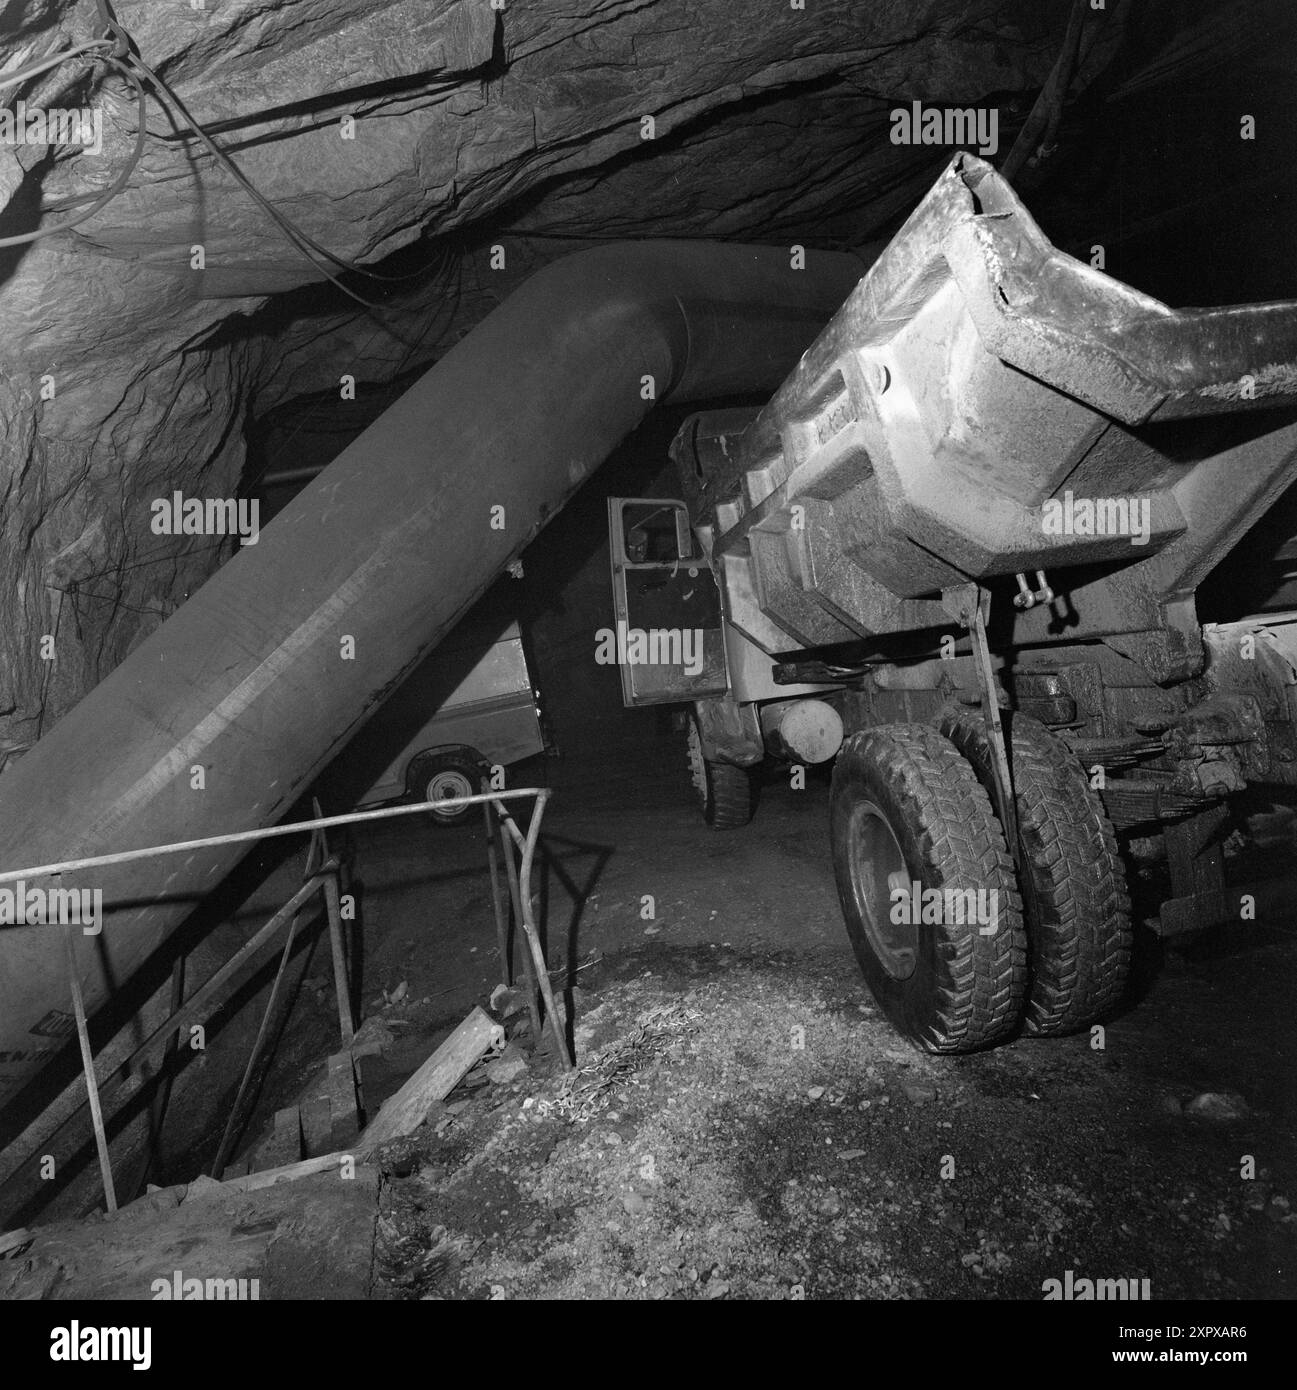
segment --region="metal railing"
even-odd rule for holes
[[[523,959],[533,1036],[539,1044],[543,1032],[536,993],[541,997],[558,1057],[567,1069],[573,1064],[562,1020],[557,1010],[533,906],[531,878],[549,788],[521,788],[313,818],[303,821],[0,872],[0,884],[128,863],[164,855],[308,833],[312,836],[303,886],[229,960],[125,1057],[111,1055],[120,1035],[102,1050],[98,1067],[91,1048],[86,1014],[72,947],[73,925],[64,927],[69,981],[82,1060],[83,1086],[73,1080],[0,1155],[0,1185],[8,1181],[24,1161],[88,1103],[108,1210],[117,1206],[100,1093],[108,1091],[119,1104],[141,1089],[149,1078],[138,1066],[167,1048],[181,1030],[212,1014],[255,957],[287,926],[289,930],[270,997],[216,1156],[215,1172],[219,1175],[233,1142],[238,1116],[267,1033],[302,911],[317,892],[323,892],[329,923],[340,1030],[344,1049],[351,1045],[354,1029],[339,892],[339,859],[329,856],[323,834],[329,829],[479,804],[483,807],[502,982],[512,986],[512,954],[509,924],[499,880],[499,854],[503,854],[513,913],[525,939]],[[520,829],[504,802],[535,797],[535,806],[526,831]]]

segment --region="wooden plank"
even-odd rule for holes
[[[272,1186],[280,1182],[291,1181],[331,1170],[338,1167],[346,1160],[357,1161],[357,1154],[337,1152],[253,1173],[226,1181],[219,1186],[222,1191],[251,1192]]]
[[[354,1062],[349,1052],[341,1052],[328,1057],[327,1091],[330,1107],[330,1147],[335,1150],[342,1150],[353,1141],[359,1129],[359,1123]]]
[[[330,1152],[333,1148],[331,1129],[332,1123],[330,1103],[327,1098],[314,1097],[303,1102],[300,1109],[304,1145],[306,1157],[313,1157]]]
[[[359,1151],[367,1153],[383,1142],[412,1133],[425,1119],[431,1106],[448,1095],[479,1058],[491,1047],[503,1043],[505,1031],[479,1007],[475,1007],[464,1021],[380,1109],[376,1117],[359,1137]]]
[[[422,1123],[432,1105],[446,1096],[486,1051],[504,1040],[504,1030],[477,1006],[468,1017],[381,1108],[373,1123],[364,1130],[350,1150],[343,1150],[238,1177],[221,1184],[225,1190],[250,1191],[331,1170],[347,1160],[362,1162],[379,1144],[412,1132]],[[331,1067],[331,1076],[343,1074]],[[350,1063],[350,1055],[338,1054]]]
[[[110,1155],[100,1100],[99,1086],[89,1034],[80,977],[75,956],[72,929],[69,925],[63,932],[69,980],[93,1130],[100,1167],[102,1184],[106,1207],[110,1213],[118,1209]]]
[[[302,1148],[302,1135],[300,1113],[297,1106],[291,1106],[277,1111],[274,1118],[274,1134],[276,1147],[284,1149],[285,1157],[279,1162],[297,1162],[304,1156]]]

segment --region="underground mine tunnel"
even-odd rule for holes
[[[1123,1301],[1268,1300],[1293,1295],[1292,859],[1297,839],[1297,180],[1297,18],[1286,3],[1147,0],[672,0],[559,7],[535,0],[231,0],[203,5],[57,0],[0,9],[0,398],[5,482],[0,727],[0,1300],[813,1299]]]

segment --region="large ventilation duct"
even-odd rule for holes
[[[805,269],[792,269],[787,250],[655,241],[601,248],[565,258],[535,275],[359,437],[263,531],[258,545],[244,548],[0,780],[0,868],[14,869],[267,825],[277,820],[383,698],[439,639],[658,400],[687,401],[774,389],[855,285],[863,268],[849,256],[809,253]],[[238,846],[148,860],[63,879],[59,886],[103,889],[106,916],[101,936],[77,936],[78,966],[90,1008],[129,975],[246,851]],[[0,1101],[48,1058],[69,995],[59,931],[27,925],[0,930]],[[493,506],[504,507],[504,529],[490,527]],[[343,659],[345,637],[354,638],[355,659]]]

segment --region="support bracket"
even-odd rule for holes
[[[1015,867],[1021,868],[1018,822],[1009,748],[1000,714],[999,690],[996,684],[987,637],[987,620],[990,610],[991,594],[984,588],[972,582],[943,590],[942,606],[970,632],[976,673],[981,696],[983,714],[991,747],[997,809]]]

